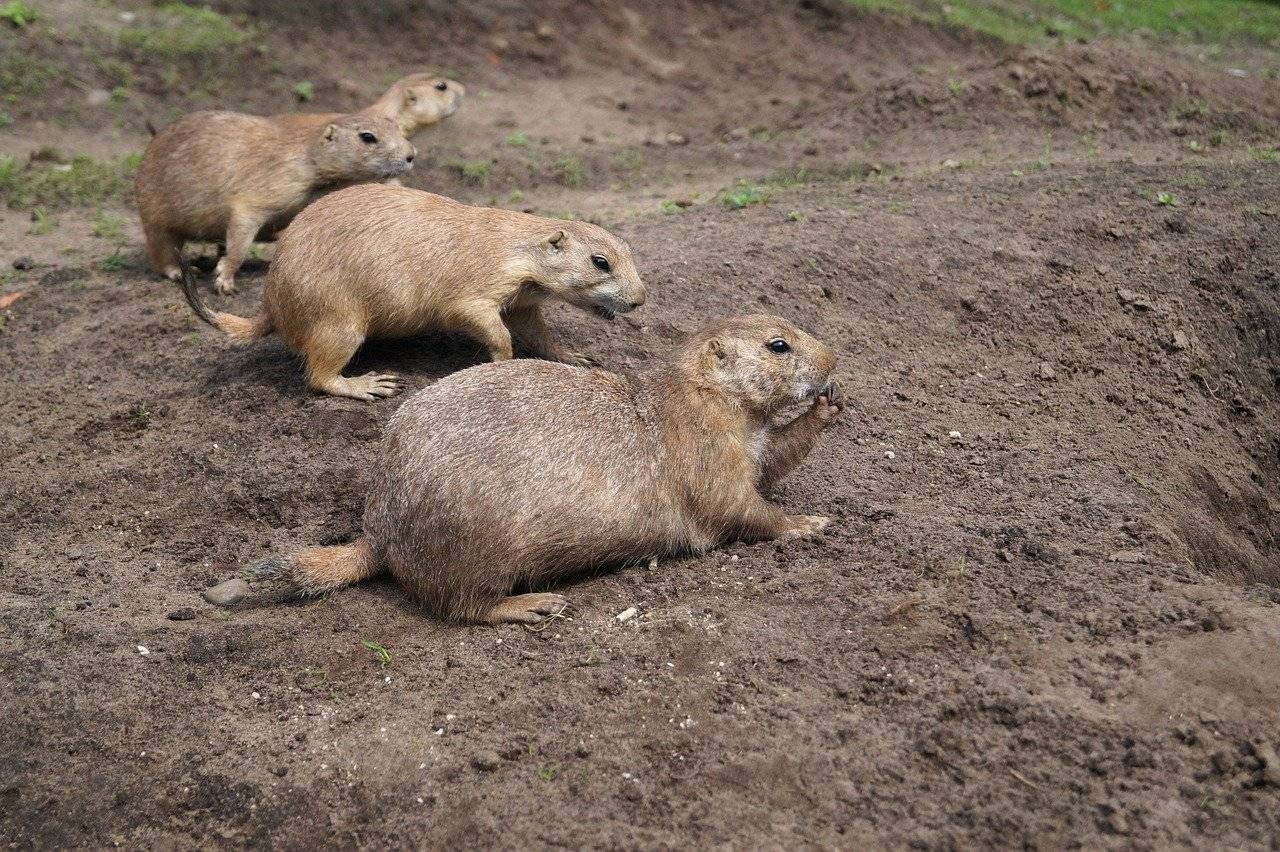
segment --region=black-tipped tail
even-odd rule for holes
[[[179,259],[180,281],[182,292],[187,302],[196,316],[206,323],[218,329],[222,329],[214,314],[201,300],[198,291],[198,286],[189,264],[184,259]]]

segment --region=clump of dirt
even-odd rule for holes
[[[361,81],[439,50],[477,94],[427,141],[435,159],[413,181],[466,198],[604,219],[632,244],[651,293],[646,307],[612,324],[563,306],[551,312],[557,333],[610,368],[643,369],[710,317],[761,310],[784,315],[836,347],[847,414],[775,496],[786,508],[833,517],[815,540],[728,546],[703,557],[589,577],[566,586],[575,614],[540,630],[447,627],[424,616],[389,582],[372,582],[319,599],[224,611],[198,595],[260,556],[359,534],[364,472],[399,398],[371,405],[312,395],[278,339],[236,349],[191,316],[173,286],[142,269],[133,235],[123,268],[96,260],[86,212],[66,210],[51,235],[19,235],[5,262],[30,255],[0,286],[25,295],[0,313],[0,448],[0,671],[7,724],[0,727],[0,832],[17,846],[376,845],[754,846],[764,837],[783,845],[1267,847],[1280,835],[1280,580],[1275,507],[1280,500],[1280,365],[1277,361],[1280,173],[1240,139],[1194,154],[1171,120],[1202,135],[1243,101],[1258,107],[1239,127],[1264,135],[1280,125],[1274,93],[1129,46],[1072,46],[1036,55],[831,4],[671,4],[644,16],[602,1],[585,14],[574,3],[422,5],[399,27],[395,7],[349,7],[362,38],[320,33],[286,4],[219,5],[295,48],[282,75],[314,70],[318,108],[360,100],[338,84],[348,60]],[[471,340],[434,334],[367,345],[350,370],[394,370],[415,390],[484,358]],[[921,62],[961,68],[955,97],[932,70],[920,104],[904,83]],[[1059,147],[1035,164],[1047,128],[1070,145],[1094,121],[1098,154]],[[225,310],[253,313],[265,267],[256,263]],[[249,90],[231,105],[269,112],[288,98]],[[498,160],[483,183],[455,164]],[[556,160],[576,157],[584,179],[570,186]],[[87,110],[75,132],[92,133],[102,116]],[[1169,118],[1184,97],[1205,113]]]

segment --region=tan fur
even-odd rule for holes
[[[310,549],[287,561],[303,588],[331,588],[341,579],[388,569],[408,593],[444,619],[479,623],[532,622],[561,612],[568,603],[560,595],[541,593],[511,596],[514,590],[542,588],[572,573],[674,553],[698,553],[724,541],[802,536],[822,530],[827,518],[787,515],[761,493],[792,470],[807,454],[821,432],[840,412],[826,393],[836,355],[827,347],[780,318],[760,315],[732,319],[710,326],[683,345],[670,362],[638,378],[532,360],[484,364],[454,374],[411,396],[391,419],[375,464],[365,511],[361,556],[337,568]],[[816,397],[808,410],[780,428],[770,422],[781,409]],[[777,337],[787,340],[792,351],[777,355],[766,344]]]
[[[416,152],[392,120],[371,116],[340,116],[313,128],[285,128],[266,118],[227,112],[194,113],[158,132],[147,147],[137,178],[137,199],[149,257],[155,270],[175,280],[180,276],[179,261],[186,240],[226,241],[226,255],[218,265],[217,289],[225,294],[234,288],[234,276],[258,232],[280,230],[321,188],[354,181],[383,180],[407,172]]]
[[[293,555],[290,560],[292,573],[304,594],[319,594],[369,578],[381,570],[374,561],[369,541],[363,538],[347,545],[308,548]]]
[[[465,87],[456,81],[433,74],[413,74],[398,80],[375,103],[353,114],[379,117],[395,121],[406,138],[412,138],[416,133],[449,117],[457,111],[465,95]],[[271,120],[285,127],[305,130],[321,127],[342,116],[337,113],[285,113],[271,116]]]
[[[401,187],[366,183],[326,195],[305,208],[281,236],[264,289],[264,304],[255,327],[272,329],[306,359],[307,384],[322,392],[368,400],[397,393],[400,383],[393,375],[342,376],[340,372],[367,337],[408,337],[429,328],[460,331],[482,342],[493,360],[512,359],[515,339],[533,356],[579,364],[588,362],[582,354],[563,352],[554,344],[539,307],[549,296],[611,316],[643,304],[647,296],[626,243],[596,225],[543,218],[506,210],[467,206],[441,196]],[[610,271],[600,271],[592,256],[605,258]]]

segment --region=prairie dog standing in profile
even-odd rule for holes
[[[375,103],[353,114],[384,118],[396,122],[404,136],[411,139],[416,133],[449,117],[457,111],[465,95],[465,87],[456,81],[440,76],[426,73],[409,75],[397,81]],[[339,118],[341,113],[284,113],[271,116],[271,120],[287,127],[306,129],[322,126]]]
[[[317,391],[369,401],[398,393],[401,382],[391,374],[342,377],[341,371],[367,337],[409,337],[430,328],[462,332],[480,341],[494,361],[511,359],[516,340],[533,356],[576,364],[588,363],[587,357],[559,349],[541,315],[541,302],[553,297],[610,318],[644,304],[647,296],[626,243],[595,224],[544,218],[502,209],[473,207],[417,189],[366,183],[327,194],[305,208],[280,237],[265,285],[262,311],[253,319],[213,312],[202,303],[188,275],[183,288],[196,315],[243,343],[275,332],[306,359],[306,382]]]
[[[571,574],[672,553],[698,553],[735,538],[750,541],[810,535],[826,527],[826,517],[789,515],[762,495],[803,461],[821,433],[840,413],[829,381],[837,359],[832,350],[782,318],[755,314],[714,323],[689,339],[668,362],[636,378],[531,359],[484,364],[451,375],[411,396],[390,420],[374,465],[364,513],[364,536],[348,545],[312,548],[261,563],[260,573],[282,572],[306,593],[321,593],[389,570],[408,594],[442,619],[477,623],[535,622],[566,608],[564,597],[541,590]],[[814,399],[808,410],[779,429],[771,421],[781,408]]]
[[[221,293],[232,292],[236,273],[259,230],[280,230],[323,187],[352,181],[381,180],[405,174],[412,166],[416,151],[392,120],[373,116],[343,116],[311,128],[287,128],[265,118],[229,112],[198,112],[160,130],[147,146],[136,180],[137,200],[150,262],[157,272],[178,280],[182,247],[188,240],[226,241],[226,254],[218,264],[216,286]]]

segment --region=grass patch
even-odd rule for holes
[[[23,0],[11,0],[0,5],[0,19],[17,28],[22,28],[40,19],[40,13]]]
[[[121,217],[99,210],[92,222],[92,232],[94,236],[107,241],[117,246],[123,245],[127,241],[124,231],[125,222]]]
[[[792,188],[816,183],[831,182],[840,182],[850,180],[861,180],[867,176],[869,169],[863,164],[828,167],[824,166],[816,167],[800,166],[779,170],[767,176],[762,183],[768,186],[782,188]]]
[[[555,162],[556,180],[564,186],[575,189],[581,187],[586,180],[587,174],[585,167],[577,157],[571,156],[565,156]]]
[[[771,200],[772,192],[765,186],[754,185],[744,181],[739,181],[733,188],[720,191],[716,199],[728,209],[740,209],[759,204],[766,204]]]
[[[47,235],[58,227],[58,222],[50,216],[47,210],[42,207],[37,207],[32,211],[31,218],[33,223],[32,227],[28,230],[28,235],[39,236]]]
[[[44,92],[50,82],[56,75],[56,69],[47,63],[24,56],[15,51],[0,58],[0,95],[9,103],[14,103],[19,97],[39,95]]]
[[[619,168],[632,171],[637,171],[643,168],[644,162],[643,152],[635,148],[628,148],[621,151],[613,157],[613,164]]]
[[[1048,38],[1087,39],[1105,35],[1126,35],[1141,31],[1189,42],[1208,44],[1244,41],[1266,44],[1280,37],[1280,4],[1269,0],[845,0],[852,5],[869,10],[894,12],[932,22],[969,28],[1010,43],[1026,43]]]
[[[506,137],[505,144],[512,147],[525,148],[529,146],[530,140],[527,134],[521,131],[517,131]]]
[[[315,90],[314,85],[311,81],[300,81],[292,87],[291,92],[300,102],[308,102],[314,99]]]
[[[483,187],[488,184],[492,168],[492,162],[486,160],[468,161],[449,161],[446,166],[457,171],[464,181],[473,185]]]
[[[79,156],[64,164],[40,162],[19,166],[15,157],[0,155],[0,198],[11,207],[18,209],[41,207],[99,206],[106,202],[123,200],[131,186],[141,158],[140,153],[107,159]]]
[[[361,645],[367,649],[373,652],[379,661],[380,666],[384,668],[390,664],[392,659],[389,650],[379,643],[368,640],[362,640]]]
[[[256,34],[255,30],[213,10],[178,2],[164,4],[157,9],[153,22],[147,25],[122,30],[119,37],[121,45],[158,58],[171,59],[212,56],[241,46]]]

